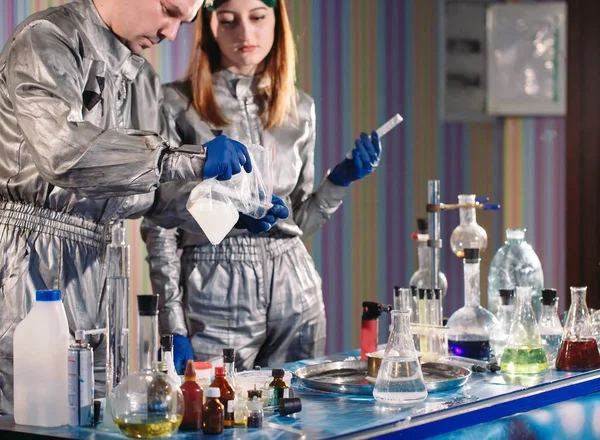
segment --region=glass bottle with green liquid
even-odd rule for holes
[[[543,372],[548,369],[548,361],[543,347],[537,322],[532,304],[532,298],[535,291],[530,287],[517,287],[517,305],[510,329],[508,340],[501,359],[501,369],[503,373],[514,374],[535,374]]]

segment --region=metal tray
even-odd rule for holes
[[[294,378],[306,387],[310,389],[346,394],[368,395],[373,393],[374,382],[367,380],[367,361],[363,360],[329,362],[303,367],[293,372]],[[428,362],[421,365],[425,382],[428,392],[438,392],[461,387],[467,382],[471,372],[467,368],[440,363]]]

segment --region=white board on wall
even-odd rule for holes
[[[565,2],[531,4],[494,4],[488,6],[486,14],[488,79],[487,112],[494,115],[562,115],[566,114],[567,7]]]

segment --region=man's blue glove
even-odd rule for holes
[[[235,226],[243,229],[247,229],[248,231],[256,234],[270,230],[272,226],[276,223],[278,219],[286,219],[289,215],[289,211],[285,204],[279,197],[272,195],[272,199],[271,201],[273,205],[262,219],[256,219],[247,215],[240,213],[238,224]]]
[[[375,168],[379,158],[381,150],[379,140],[377,133],[373,131],[370,138],[366,133],[361,133],[360,139],[355,140],[355,148],[351,151],[352,159],[345,158],[342,162],[337,165],[329,175],[328,178],[334,184],[340,186],[347,186],[354,181],[362,178],[370,174]]]
[[[188,338],[184,336],[175,334],[173,338],[173,358],[175,369],[179,375],[184,374],[188,361],[189,360],[194,360],[194,354],[192,346]]]
[[[232,176],[241,172],[242,165],[247,173],[252,172],[252,166],[250,156],[246,147],[239,142],[222,135],[219,136],[204,144],[207,150],[207,156],[204,167],[203,174],[203,178],[207,179],[215,177],[219,180],[229,180]]]

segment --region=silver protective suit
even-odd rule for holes
[[[278,221],[270,232],[258,235],[235,229],[217,246],[212,246],[204,234],[193,234],[181,230],[160,228],[144,218],[142,225],[142,235],[148,248],[152,287],[162,298],[160,318],[162,331],[190,335],[197,360],[221,356],[223,347],[233,347],[237,350],[236,365],[239,371],[256,365],[267,366],[323,354],[325,341],[325,317],[320,277],[300,237],[313,233],[339,208],[347,189],[334,185],[326,178],[314,193],[315,107],[312,98],[302,92],[298,92],[298,120],[270,130],[263,130],[256,93],[256,80],[223,70],[214,75],[213,81],[216,100],[224,116],[232,123],[223,129],[224,134],[242,142],[271,146],[275,148],[273,192],[282,199],[290,210],[290,218]],[[202,120],[188,103],[191,95],[189,82],[182,81],[166,85],[164,89],[165,108],[171,122],[168,137],[172,144],[206,142],[220,132]],[[177,255],[178,247],[183,249],[180,260]]]
[[[199,179],[206,153],[203,146],[190,146],[174,151],[156,133],[163,130],[160,82],[149,64],[129,51],[102,21],[91,0],[81,0],[35,14],[18,26],[0,55],[0,412],[12,412],[13,334],[16,326],[32,307],[37,289],[60,289],[71,333],[78,329],[102,328],[105,322],[104,269],[104,251],[111,221],[151,213],[157,185],[162,181]],[[97,336],[90,341],[95,351],[97,395],[103,396],[105,349],[103,337]]]

